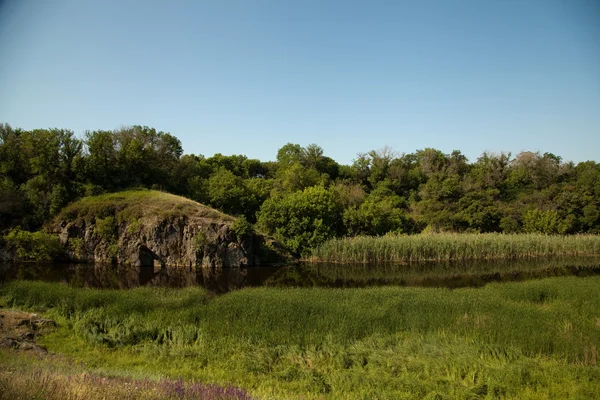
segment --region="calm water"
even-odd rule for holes
[[[395,285],[457,288],[482,286],[490,282],[512,281],[541,278],[551,276],[583,276],[600,274],[600,256],[594,257],[560,258],[526,261],[477,262],[461,263],[436,263],[364,265],[316,264],[302,264],[272,267],[230,268],[195,271],[179,268],[128,267],[107,265],[69,264],[0,264],[0,281],[18,279],[63,282],[76,287],[111,288],[124,289],[145,286],[175,287],[202,286],[213,292],[222,293],[246,287],[361,287]]]

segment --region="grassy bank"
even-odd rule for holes
[[[224,221],[233,221],[235,218],[186,198],[163,192],[151,190],[139,189],[86,197],[64,208],[54,220],[58,221],[69,220],[69,221],[78,220],[93,221],[109,217],[113,217],[119,222],[125,221],[130,222],[146,217],[177,218],[184,216],[195,216]]]
[[[380,237],[359,236],[361,237],[332,239],[314,249],[310,261],[333,262],[358,262],[362,263],[377,262],[439,261],[460,260],[523,259],[540,257],[600,254],[600,235],[553,235],[531,234],[490,234],[439,234],[405,235],[388,235]]]
[[[328,398],[335,399],[376,398],[476,398],[485,396],[512,398],[592,398],[600,396],[600,314],[600,277],[577,278],[571,277],[516,283],[492,284],[479,289],[460,289],[456,290],[390,287],[367,289],[249,289],[214,297],[197,288],[175,290],[143,288],[126,291],[75,289],[63,285],[34,282],[11,282],[0,290],[5,305],[36,310],[57,320],[60,328],[42,339],[49,350],[81,362],[96,373],[162,378],[175,378],[242,387],[257,398]]]

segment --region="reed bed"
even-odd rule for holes
[[[118,347],[137,345],[141,343],[184,347],[211,339],[213,344],[220,340],[240,340],[257,345],[322,345],[325,339],[344,344],[376,334],[390,334],[400,331],[434,331],[441,329],[477,336],[497,344],[517,346],[526,354],[560,355],[581,363],[586,357],[585,349],[593,345],[600,347],[600,296],[598,292],[600,276],[586,278],[564,277],[513,283],[491,284],[479,289],[461,289],[384,287],[356,289],[331,289],[323,288],[295,289],[255,288],[236,291],[220,296],[210,297],[205,290],[198,288],[174,289],[139,288],[125,291],[72,288],[62,284],[40,282],[16,281],[6,283],[0,292],[8,305],[49,313],[53,318],[66,318],[75,333],[90,343]],[[486,314],[487,321],[476,329],[459,321],[465,315]],[[572,338],[560,334],[566,320],[571,322]]]
[[[482,260],[505,259],[512,260],[544,257],[600,254],[600,235],[553,235],[531,234],[501,234],[497,233],[475,234],[466,234],[443,233],[437,234],[403,235],[387,235],[379,237],[364,236],[332,239],[314,249],[308,261],[314,262],[359,263],[392,262],[447,261]]]
[[[242,388],[255,398],[273,399],[456,398],[598,398],[600,394],[600,315],[599,276],[582,278],[565,277],[515,283],[491,284],[479,289],[439,289],[388,287],[361,289],[246,289],[212,297],[199,287],[180,290],[143,288],[126,291],[79,289],[53,283],[16,281],[5,284],[0,290],[4,305],[41,311],[58,322],[57,332],[42,339],[50,352],[59,353],[104,371],[114,368],[141,376],[152,374]]]

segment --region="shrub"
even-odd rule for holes
[[[85,251],[84,240],[81,238],[69,238],[69,244],[70,248],[73,252],[74,257],[77,258],[83,258]]]
[[[208,244],[208,240],[205,233],[202,231],[198,231],[195,236],[196,247],[197,251],[203,249],[206,244]]]
[[[57,235],[48,234],[43,232],[29,232],[17,227],[12,229],[9,233],[4,236],[7,248],[13,255],[16,260],[23,261],[51,261],[56,259],[63,255],[63,250]]]
[[[267,233],[274,236],[285,246],[296,253],[303,253],[308,249],[316,246],[341,233],[342,229],[342,217],[343,207],[335,192],[319,186],[315,186],[281,197],[270,198],[264,203],[258,215],[258,225]]]
[[[558,233],[558,229],[560,218],[557,211],[553,210],[541,211],[543,210],[534,209],[536,210],[530,210],[525,213],[523,219],[524,231],[527,233],[531,233],[554,234]]]
[[[232,224],[231,228],[235,234],[238,240],[242,240],[243,238],[248,236],[253,233],[253,225],[243,216],[236,219],[236,221]]]
[[[109,216],[103,219],[96,219],[96,227],[95,232],[103,239],[108,242],[112,242],[115,238],[116,234],[116,226],[115,219],[113,216]]]

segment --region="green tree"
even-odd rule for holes
[[[132,126],[113,131],[95,131],[86,133],[86,142],[89,154],[89,176],[92,183],[97,184],[109,190],[116,190],[134,186],[155,187],[173,190],[173,182],[177,182],[174,176],[180,158],[183,152],[180,141],[169,133],[159,132],[152,128],[144,126]]]
[[[100,130],[91,132],[87,130],[85,143],[87,147],[88,157],[87,156],[88,176],[90,182],[108,190],[114,190],[118,188],[121,180],[119,167],[117,164],[117,146],[118,144],[113,132]]]
[[[286,194],[291,193],[305,189],[305,188],[317,185],[322,182],[323,177],[319,172],[314,169],[305,167],[298,162],[294,163],[278,169],[274,186],[275,194]]]
[[[315,186],[280,197],[271,198],[264,202],[258,214],[258,224],[260,228],[277,239],[285,246],[292,251],[300,254],[332,237],[339,235],[343,231],[342,216],[343,208],[334,191],[320,186]]]
[[[559,233],[559,229],[560,219],[557,210],[543,210],[535,209],[525,212],[523,219],[523,228],[526,233],[533,233],[554,234]]]
[[[255,214],[260,204],[251,191],[247,188],[243,179],[221,166],[208,180],[208,192],[210,205],[226,213],[233,215],[244,215],[250,221],[255,221]]]
[[[371,235],[382,235],[389,232],[405,232],[409,230],[409,219],[404,210],[406,203],[404,199],[397,195],[384,184],[380,186],[370,194],[362,204],[351,206],[345,210],[343,216],[344,224],[349,235],[358,235],[362,234]]]

